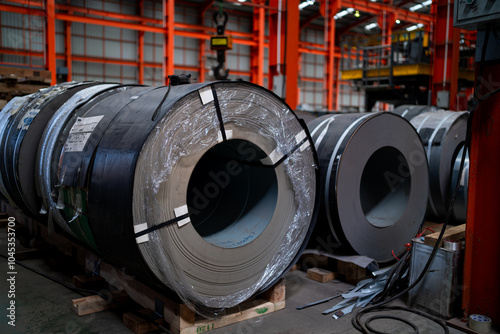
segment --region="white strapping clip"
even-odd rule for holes
[[[198,91],[202,104],[205,105],[210,102],[214,100],[214,97],[211,86],[207,86],[199,90]]]
[[[295,136],[296,142],[298,144],[304,140],[307,136],[305,130],[303,130]],[[310,142],[311,141],[307,140],[300,146],[300,151],[304,151],[306,148],[310,146]]]
[[[180,207],[174,209],[175,216],[178,217],[183,215],[188,214],[188,209],[187,205],[184,205]],[[178,227],[181,227],[189,223],[190,222],[190,218],[188,216],[187,218],[183,219],[178,222],[177,221]]]
[[[143,224],[134,225],[134,233],[136,234],[145,230],[148,228],[147,223],[143,223]],[[136,238],[136,243],[139,244],[149,241],[149,237],[148,234],[146,234]]]

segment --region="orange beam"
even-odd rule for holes
[[[71,32],[71,27],[72,23],[70,21],[66,21],[65,24],[65,54],[66,66],[68,70],[67,81],[72,81],[72,53]]]
[[[105,18],[110,18],[124,20],[133,21],[136,23],[148,23],[157,25],[161,25],[162,21],[157,19],[149,18],[141,16],[130,15],[110,12],[108,11],[103,11],[75,6],[63,5],[56,5],[56,10],[68,11],[82,14],[87,15],[101,16]]]
[[[144,84],[144,36],[145,32],[143,31],[139,31],[138,34],[138,83],[140,84]],[[139,12],[141,17],[145,16],[144,15],[144,0],[140,0],[138,6]]]
[[[264,78],[264,43],[265,35],[264,37],[265,23],[265,9],[261,7],[254,7],[253,26],[253,32],[254,40],[258,44],[252,48],[253,54],[251,58],[251,81],[254,83],[262,86],[264,82],[263,80]]]
[[[286,3],[287,8],[286,13],[286,45],[285,60],[286,82],[286,93],[285,100],[292,109],[296,109],[298,102],[299,95],[298,94],[298,66],[299,54],[298,50],[299,46],[299,33],[300,15],[298,7],[299,3],[299,0],[288,0]]]
[[[304,28],[311,23],[316,19],[322,17],[321,13],[319,12],[314,14],[313,14],[308,17],[305,19],[300,21],[300,29],[302,29]]]
[[[336,6],[330,9],[329,15],[327,19],[328,23],[328,28],[327,43],[328,47],[326,75],[326,106],[328,110],[334,110],[334,102],[336,99],[335,71],[335,30],[336,28],[334,16],[338,9],[338,1],[335,1]]]
[[[113,21],[104,19],[100,19],[75,15],[60,13],[56,13],[55,18],[59,20],[78,22],[82,23],[99,25],[104,26],[111,26],[119,28],[150,32],[163,34],[165,28],[142,25],[135,23],[122,22],[118,21]]]
[[[23,7],[0,4],[0,11],[3,12],[10,12],[28,15],[45,16],[46,16],[46,14],[43,10],[39,9],[35,9]]]
[[[47,68],[51,73],[51,85],[55,85],[57,83],[56,62],[56,46],[55,35],[55,0],[47,0],[46,7],[47,18],[46,29],[46,40]]]
[[[168,84],[168,76],[174,74],[174,23],[175,9],[174,0],[163,0],[163,21],[164,29],[163,36],[164,34],[163,55],[163,84]]]

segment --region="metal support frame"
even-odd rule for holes
[[[145,32],[143,31],[139,31],[138,34],[138,83],[140,84],[144,84],[144,36]],[[144,0],[140,0],[138,4],[138,10],[142,18],[144,15]]]
[[[286,94],[285,98],[287,103],[292,109],[296,109],[299,97],[298,92],[298,80],[299,38],[299,33],[300,15],[298,7],[299,3],[299,0],[287,0],[286,17],[286,47],[285,60],[286,82]]]
[[[168,84],[168,76],[174,74],[174,18],[175,14],[174,0],[163,0],[163,26],[164,30],[163,59],[163,84]]]
[[[72,81],[72,48],[71,36],[72,26],[72,22],[66,20],[65,25],[65,60],[68,73],[67,76],[66,80],[68,81]]]
[[[338,86],[336,78],[338,71],[338,58],[335,54],[335,37],[336,31],[334,15],[337,13],[340,7],[340,1],[335,0],[330,2],[330,4],[327,16],[328,27],[327,44],[328,50],[326,66],[327,66],[326,77],[326,106],[328,110],[338,110],[338,103],[337,99],[338,93]]]
[[[432,93],[431,104],[435,105],[437,100],[437,93],[444,90],[450,92],[449,110],[457,110],[457,101],[459,64],[460,50],[459,51],[460,29],[453,27],[453,10],[454,0],[439,0],[433,2],[431,9],[435,19],[433,32],[434,48],[432,79],[431,89]]]
[[[265,8],[261,7],[254,7],[253,24],[253,32],[254,40],[257,41],[257,45],[251,48],[253,56],[251,59],[251,82],[263,86],[264,82],[264,53],[265,31]],[[261,0],[259,2],[263,5],[265,1]]]
[[[500,273],[498,262],[500,255],[500,244],[497,239],[500,234],[500,226],[499,222],[500,210],[498,190],[500,186],[500,123],[500,93],[497,93],[479,104],[479,108],[475,111],[472,126],[472,137],[470,158],[465,258],[464,265],[464,285],[462,303],[465,317],[474,314],[481,314],[486,315],[492,319],[493,324],[500,324],[500,286],[498,280]],[[477,96],[482,96],[500,87],[497,79],[500,72],[499,59],[484,64],[482,70],[482,78],[479,77],[479,70],[476,70],[476,79],[481,88],[476,91]],[[492,52],[498,58],[498,53],[492,46]],[[485,43],[484,39],[478,45]]]
[[[46,5],[46,17],[47,21],[46,34],[46,60],[47,68],[51,73],[51,85],[55,85],[57,83],[56,62],[56,52],[55,29],[55,0],[47,0]]]

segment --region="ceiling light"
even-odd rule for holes
[[[424,6],[430,6],[432,4],[432,0],[429,0],[424,2],[421,4]]]
[[[359,18],[360,17],[360,13],[357,9],[354,14],[354,16]]]
[[[372,30],[374,28],[378,26],[378,24],[374,22],[375,23],[371,23],[365,26],[365,29],[368,30]]]
[[[395,22],[396,24],[400,24],[401,22],[398,18]]]
[[[354,8],[348,8],[347,11],[349,13],[353,13],[355,11]]]
[[[310,5],[313,5],[315,2],[315,0],[309,0],[305,1],[299,4],[298,8],[300,9],[298,10],[301,10],[306,7]]]
[[[410,11],[415,11],[420,9],[424,7],[422,4],[418,4],[409,8]]]
[[[423,27],[425,25],[421,23],[419,23],[419,24],[411,26],[405,29],[408,31],[413,31]]]

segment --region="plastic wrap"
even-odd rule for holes
[[[35,175],[34,164],[35,166],[35,157],[41,134],[46,125],[45,120],[50,117],[53,109],[56,108],[57,103],[51,103],[67,90],[83,84],[72,82],[41,89],[38,93],[32,94],[22,99],[17,100],[18,107],[11,110],[12,116],[7,126],[4,127],[5,131],[2,145],[4,152],[1,169],[7,178],[6,187],[10,197],[10,204],[18,207],[34,218],[38,218],[38,213],[40,209],[40,203],[37,199],[34,183]],[[38,116],[42,111],[42,117]]]
[[[60,107],[50,120],[45,129],[40,143],[36,166],[39,177],[37,185],[43,202],[41,213],[48,213],[49,225],[52,220],[55,222],[68,233],[75,236],[60,211],[63,208],[58,201],[59,194],[54,194],[54,188],[57,184],[57,179],[53,179],[55,174],[53,171],[55,167],[53,163],[53,153],[58,143],[60,133],[64,128],[68,118],[70,118],[75,109],[88,101],[97,94],[112,87],[116,87],[118,84],[102,84],[83,89],[75,94]]]
[[[0,144],[2,144],[4,140],[4,135],[8,125],[9,120],[22,108],[25,103],[34,97],[36,93],[21,97],[15,97],[7,103],[4,107],[0,112]],[[9,195],[4,183],[3,178],[2,168],[0,168],[0,192],[8,199],[10,203],[16,206],[13,202]],[[2,150],[1,154],[4,155],[5,153],[5,147],[6,146],[2,145]]]
[[[34,122],[45,117],[46,123],[38,122],[37,129],[41,130],[36,145],[36,185],[43,204],[42,211],[48,214],[49,226],[52,221],[95,250],[108,261],[164,292],[173,291],[196,311],[207,316],[214,316],[222,309],[237,305],[256,293],[271,287],[297,260],[312,231],[317,203],[317,160],[307,131],[288,106],[272,93],[256,85],[242,82],[217,82],[157,88],[91,83],[67,95],[50,99],[46,90],[43,100],[58,101],[57,108],[52,101],[34,117]],[[206,204],[200,204],[200,191],[204,191]],[[49,91],[55,92],[64,88],[57,86]],[[9,116],[2,114],[1,122]]]
[[[275,173],[276,191],[275,207],[269,208],[262,205],[257,215],[268,215],[269,221],[263,230],[261,226],[255,225],[256,234],[239,232],[234,235],[242,240],[218,244],[211,243],[224,237],[200,237],[191,221],[184,225],[174,223],[149,233],[146,239],[138,240],[139,248],[149,267],[162,282],[169,286],[193,307],[206,306],[213,308],[224,308],[237,305],[255,293],[270,286],[291,263],[303,245],[312,220],[316,189],[316,167],[309,141],[301,142],[301,137],[307,139],[304,130],[291,110],[277,98],[256,86],[238,83],[226,83],[214,85],[220,108],[227,141],[240,144],[228,149],[241,149],[225,161],[226,171],[237,167],[229,167],[232,161],[244,160],[246,151],[252,149],[248,142],[260,148],[249,164]],[[143,147],[137,164],[134,185],[134,225],[139,231],[176,218],[175,210],[186,206],[190,180],[197,165],[209,150],[217,146],[229,145],[221,140],[221,128],[214,102],[204,104],[199,91],[195,91],[177,102],[160,122],[148,138]],[[190,220],[194,219],[196,208],[189,208]],[[220,175],[224,170],[224,166],[213,171],[215,175]],[[283,158],[279,166],[271,166]],[[243,213],[240,221],[244,220],[247,213]],[[199,184],[200,190],[205,185]]]

